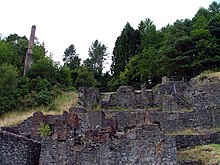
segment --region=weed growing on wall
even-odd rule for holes
[[[48,124],[44,124],[42,121],[40,124],[40,127],[38,129],[41,135],[41,137],[46,137],[50,136],[52,132]]]

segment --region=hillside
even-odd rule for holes
[[[0,118],[0,127],[7,126],[12,126],[16,125],[20,123],[28,118],[34,114],[32,113],[39,111],[44,113],[45,114],[57,115],[63,113],[63,111],[68,111],[70,107],[78,105],[77,104],[77,93],[75,92],[64,92],[56,98],[50,105],[46,106],[38,107],[22,110],[13,110],[7,113]]]
[[[220,91],[219,72],[206,72],[194,78],[190,82],[169,80],[169,78],[163,77],[162,83],[149,90],[143,86],[141,90],[135,90],[130,86],[122,86],[115,92],[102,93],[95,88],[89,87],[80,87],[78,91],[78,104],[81,106],[76,106],[76,92],[65,93],[53,103],[54,107],[61,107],[57,110],[48,112],[48,108],[52,110],[51,106],[47,108],[47,112],[43,113],[39,111],[34,113],[19,124],[13,124],[13,127],[4,127],[2,136],[4,148],[9,148],[4,152],[9,154],[12,146],[17,145],[13,139],[19,139],[20,151],[22,156],[26,158],[27,154],[25,147],[36,149],[35,156],[35,161],[41,164],[48,164],[69,162],[70,164],[74,162],[82,162],[82,164],[108,164],[112,162],[122,161],[128,164],[159,164],[168,163],[184,165],[188,163],[195,164],[207,164],[214,163],[219,164],[219,153],[220,133],[219,135],[220,118],[219,95]],[[13,152],[15,157],[8,159],[3,162],[12,162],[17,159],[16,152]],[[46,156],[49,153],[55,156]],[[21,161],[29,161],[29,159],[24,159]],[[61,112],[67,109],[70,111]],[[31,140],[38,140],[34,142]]]

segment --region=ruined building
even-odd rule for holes
[[[188,129],[204,128],[208,130],[220,126],[220,100],[219,95],[220,91],[219,80],[208,79],[208,87],[206,82],[198,83],[194,81],[187,83],[183,81],[169,81],[164,78],[162,83],[151,90],[146,90],[144,86],[138,91],[128,86],[122,86],[116,92],[106,93],[101,93],[95,89],[82,87],[79,91],[79,106],[70,108],[68,112],[65,112],[61,115],[45,115],[40,112],[35,112],[33,116],[24,121],[20,124],[11,128],[1,128],[0,133],[0,163],[5,165],[14,164],[67,165],[108,165],[112,164],[123,165],[154,165],[165,165],[186,164],[183,162],[177,162],[176,157],[177,149],[196,146],[201,144],[220,143],[220,132],[215,132],[202,135],[182,135],[172,136],[167,133]],[[48,126],[50,131],[48,136],[44,137],[40,129],[42,123]]]

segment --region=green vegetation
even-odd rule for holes
[[[219,70],[220,62],[220,3],[212,2],[208,9],[200,8],[192,19],[176,20],[172,25],[170,24],[158,30],[150,17],[140,21],[137,29],[135,29],[127,22],[120,35],[116,40],[113,52],[111,68],[111,75],[109,72],[103,73],[104,65],[108,57],[107,47],[96,39],[89,48],[88,57],[86,60],[82,61],[77,53],[75,46],[72,44],[65,49],[63,55],[63,59],[64,65],[54,62],[51,55],[48,56],[44,43],[35,42],[33,53],[33,64],[24,77],[23,75],[24,65],[24,61],[28,46],[28,41],[26,37],[15,34],[0,38],[0,116],[14,109],[22,111],[26,109],[44,106],[50,106],[49,110],[57,109],[53,102],[62,92],[70,91],[73,89],[77,89],[81,86],[89,86],[98,88],[101,91],[114,91],[121,85],[130,85],[136,88],[140,88],[141,84],[146,84],[147,89],[161,82],[161,76],[179,76],[184,77],[188,80],[203,71],[211,69]],[[202,75],[201,79],[208,76]]]
[[[171,135],[203,135],[209,133],[209,134],[212,133],[218,132],[220,131],[220,127],[218,127],[209,129],[202,128],[186,129],[184,130],[173,132],[168,133]]]
[[[33,115],[34,112],[39,111],[43,112],[45,114],[50,114],[55,115],[62,114],[64,110],[65,111],[69,111],[67,110],[72,106],[76,106],[78,101],[77,97],[78,97],[77,93],[75,92],[62,92],[59,96],[55,98],[55,99],[50,105],[38,107],[28,108],[24,110],[20,110],[20,109],[10,111],[4,114],[0,119],[0,127],[3,126],[11,126],[16,125],[20,123],[24,120]]]
[[[220,164],[220,144],[213,144],[209,145],[206,145],[198,146],[194,148],[190,149],[185,149],[177,152],[177,160],[180,161],[185,161],[189,160],[196,161],[200,161],[205,164]]]
[[[42,137],[46,137],[50,136],[52,132],[48,124],[45,124],[41,122],[40,124],[40,128],[39,126],[38,130],[40,133]]]
[[[113,62],[111,68],[113,75],[113,77],[109,83],[110,89],[115,89],[120,85],[130,85],[136,87],[140,87],[140,85],[146,83],[146,87],[152,87],[159,83],[162,76],[169,76],[167,77],[177,76],[184,77],[188,80],[203,71],[210,69],[219,69],[220,63],[219,53],[220,51],[220,4],[214,1],[207,9],[201,7],[191,21],[190,19],[176,20],[173,25],[170,24],[158,30],[156,29],[156,25],[148,18],[140,22],[137,30],[133,29],[128,23],[125,27],[116,41],[113,53]]]
[[[193,79],[200,80],[208,79],[213,78],[218,78],[216,79],[220,80],[220,72],[210,71],[212,70],[208,70],[203,72],[198,76]]]

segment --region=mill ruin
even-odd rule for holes
[[[6,127],[1,128],[0,133],[0,156],[1,164],[7,165],[11,164],[52,165],[56,164],[63,165],[111,165],[109,164],[128,165],[165,165],[188,164],[185,162],[177,162],[176,155],[178,149],[197,146],[203,144],[220,143],[220,132],[212,132],[208,131],[200,135],[172,135],[173,132],[189,129],[200,129],[209,130],[220,127],[220,99],[219,95],[220,91],[220,82],[216,79],[208,79],[201,83],[192,80],[188,83],[184,81],[172,81],[164,77],[162,83],[151,89],[147,89],[143,86],[139,91],[129,86],[121,86],[116,92],[102,93],[93,88],[85,87],[81,87],[78,92],[78,107],[71,107],[61,115],[45,115],[41,112],[36,112],[29,118],[18,125],[10,128]],[[43,137],[39,129],[42,123],[50,127],[50,136]]]

